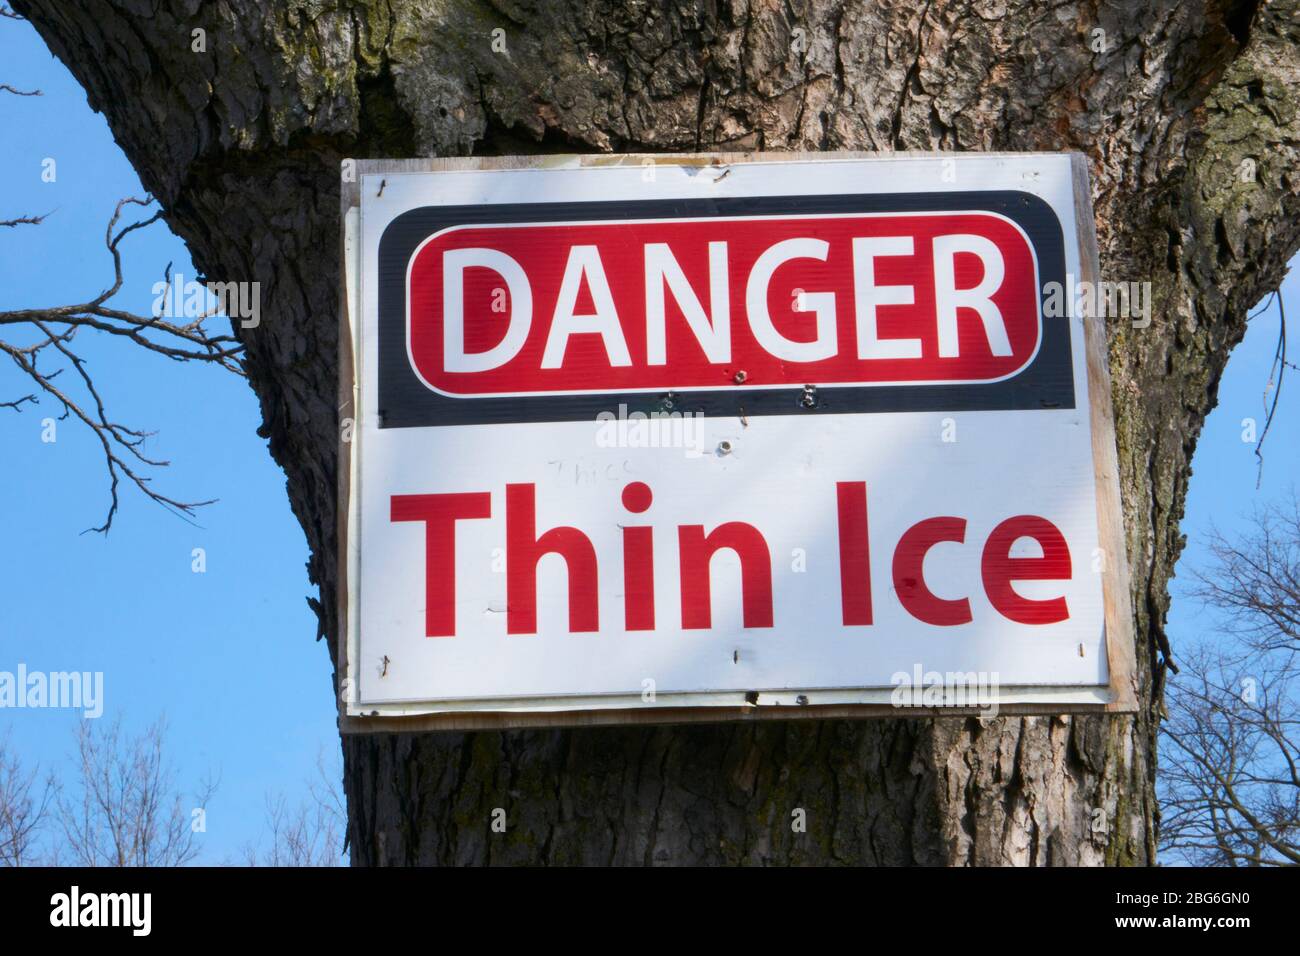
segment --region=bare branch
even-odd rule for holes
[[[59,819],[68,851],[77,864],[87,866],[180,866],[195,860],[200,850],[182,794],[175,788],[175,775],[165,756],[165,727],[161,721],[149,727],[138,738],[123,735],[120,719],[100,731],[89,720],[78,725],[77,746],[78,781],[75,794],[58,800]],[[193,799],[195,808],[204,808],[216,787],[211,782],[203,784]]]
[[[37,403],[36,395],[29,394],[12,401],[8,401],[0,402],[0,408],[9,408],[17,411],[21,411],[21,405],[25,402]]]
[[[8,735],[0,736],[0,865],[16,867],[35,863],[36,834],[43,828],[57,793],[56,785],[52,778],[38,779],[39,768],[25,769],[17,756],[10,751]]]
[[[15,227],[19,225],[39,225],[47,218],[49,214],[45,214],[38,216],[22,216],[14,219],[4,220],[0,220],[0,227]]]
[[[1264,396],[1266,419],[1256,444],[1255,453],[1258,463],[1256,491],[1261,486],[1264,462],[1263,451],[1264,442],[1269,432],[1280,401],[1281,390],[1287,369],[1295,366],[1287,358],[1286,320],[1283,297],[1279,286],[1270,298],[1270,302],[1275,298],[1278,304],[1279,316],[1279,336],[1274,358]],[[1273,401],[1269,402],[1269,391]]]
[[[1300,865],[1300,595],[1300,501],[1255,510],[1248,532],[1232,540],[1215,530],[1207,541],[1213,565],[1196,571],[1197,595],[1223,620],[1222,632],[1213,639],[1189,643],[1183,674],[1168,687],[1168,717],[1161,729],[1164,743],[1159,771],[1161,848],[1194,865]]]
[[[1300,652],[1300,502],[1293,498],[1288,506],[1276,505],[1255,509],[1249,529],[1237,540],[1230,540],[1216,529],[1211,531],[1205,543],[1213,559],[1213,568],[1194,571],[1195,596],[1223,614],[1246,646],[1258,652],[1281,650]]]
[[[308,783],[308,799],[290,808],[283,795],[266,798],[266,823],[269,834],[269,845],[264,851],[250,844],[244,848],[244,863],[249,866],[306,867],[328,867],[341,865],[345,847],[344,839],[346,812],[336,774],[332,775],[327,771],[323,754],[318,757],[316,777]]]
[[[214,364],[241,376],[243,347],[233,334],[209,334],[203,324],[220,310],[202,310],[187,321],[157,316],[144,316],[114,308],[108,303],[123,287],[123,272],[120,244],[128,235],[159,220],[161,212],[119,227],[126,206],[150,207],[152,198],[126,198],[119,201],[105,231],[105,246],[113,261],[113,281],[94,298],[74,305],[0,312],[0,326],[35,328],[43,337],[34,344],[21,346],[0,339],[0,352],[9,356],[23,375],[38,386],[38,392],[0,405],[20,412],[24,402],[39,403],[38,395],[46,395],[62,405],[64,419],[71,415],[91,429],[100,442],[110,480],[110,503],[104,523],[90,530],[107,533],[119,508],[119,486],[123,478],[157,503],[185,518],[212,501],[186,502],[155,491],[140,466],[164,467],[169,463],[146,456],[141,448],[151,433],[113,421],[82,356],[72,349],[71,340],[80,329],[89,329],[128,340],[138,346],[178,362],[196,361]],[[66,366],[74,370],[90,400],[81,401],[53,381]],[[40,357],[47,352],[65,364],[48,372],[41,370]],[[24,217],[6,224],[39,223],[43,217]],[[170,268],[168,270],[168,289],[162,300],[170,293]]]

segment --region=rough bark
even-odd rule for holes
[[[1154,283],[1155,321],[1145,330],[1112,323],[1109,335],[1144,710],[1132,717],[949,719],[363,737],[343,741],[352,855],[356,864],[566,862],[605,863],[1141,864],[1153,862],[1155,741],[1168,580],[1183,541],[1178,531],[1193,449],[1230,349],[1244,334],[1246,308],[1277,284],[1300,239],[1300,20],[1295,2],[1165,0],[1139,4],[1010,0],[730,0],[478,0],[317,0],[264,6],[251,0],[12,0],[79,79],[203,271],[213,278],[262,282],[263,324],[242,332],[272,454],[287,472],[289,497],[309,539],[323,634],[334,626],[337,175],[341,157],[557,151],[759,149],[1082,150],[1091,160],[1104,277]],[[508,832],[490,832],[492,808],[507,810]],[[791,832],[793,809],[807,810],[807,833]],[[193,29],[206,30],[206,53],[192,52]],[[1240,176],[1242,159],[1256,162],[1255,179]],[[498,28],[509,52],[492,51]]]

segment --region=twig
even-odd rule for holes
[[[118,227],[126,205],[151,206],[153,199],[128,198],[119,201],[105,231],[105,245],[113,260],[113,280],[109,286],[88,302],[65,306],[0,312],[0,327],[30,325],[44,337],[31,345],[19,346],[0,340],[0,349],[40,391],[0,405],[20,412],[23,403],[39,404],[38,394],[51,397],[64,407],[61,420],[73,415],[99,438],[110,480],[110,503],[104,524],[88,530],[107,533],[119,508],[119,485],[124,478],[152,500],[187,520],[197,509],[214,501],[186,502],[162,494],[150,487],[150,478],[136,469],[143,467],[166,467],[168,462],[148,457],[141,448],[152,434],[113,421],[82,356],[70,346],[78,330],[87,328],[124,338],[152,352],[180,362],[199,361],[215,364],[241,376],[243,347],[232,334],[209,335],[202,324],[218,311],[207,311],[190,321],[178,322],[158,316],[144,316],[114,308],[109,303],[124,285],[120,244],[126,236],[159,220],[160,210],[145,219]],[[83,404],[53,381],[68,365],[75,371],[92,402]],[[47,372],[41,369],[38,361],[47,350],[66,365]],[[38,223],[45,217],[27,217],[5,224]]]
[[[1286,357],[1286,319],[1280,287],[1274,292],[1278,305],[1280,318],[1279,337],[1264,396],[1266,403],[1269,391],[1274,385],[1274,375],[1276,371],[1276,387],[1273,391],[1272,403],[1268,407],[1266,419],[1255,449],[1255,454],[1258,460],[1257,480],[1256,491],[1261,487],[1264,462],[1262,448],[1277,409],[1285,372],[1290,365]]]
[[[48,214],[37,216],[22,216],[14,219],[4,220],[0,220],[0,227],[15,227],[19,225],[39,225],[47,218]]]

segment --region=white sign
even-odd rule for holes
[[[364,164],[345,219],[347,333],[343,502],[346,518],[343,696],[347,718],[441,715],[428,726],[587,722],[1010,707],[1032,712],[1131,707],[1131,642],[1102,329],[1052,302],[1072,301],[1076,277],[1092,276],[1089,209],[1076,210],[1078,160],[1062,155],[975,155],[868,159],[831,156],[790,160],[772,156],[580,158],[515,168],[471,160]]]

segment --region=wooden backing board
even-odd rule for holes
[[[958,154],[911,152],[882,153],[843,151],[833,152],[551,155],[391,160],[344,160],[352,166],[341,184],[340,227],[339,439],[337,483],[337,655],[340,692],[335,696],[341,733],[386,733],[642,724],[655,725],[744,720],[839,719],[878,717],[988,716],[977,707],[899,708],[883,703],[661,707],[588,710],[515,711],[511,710],[393,716],[355,716],[347,713],[346,697],[351,675],[349,657],[350,539],[355,471],[351,433],[342,423],[357,418],[353,323],[361,321],[353,312],[345,225],[349,211],[360,208],[362,175],[450,170],[573,167],[651,164],[717,166],[748,162],[905,158],[950,158]],[[999,703],[997,713],[1011,716],[1101,712],[1134,712],[1137,708],[1135,649],[1129,573],[1122,516],[1110,377],[1104,318],[1088,315],[1084,322],[1099,538],[1102,555],[1103,594],[1110,701],[1104,704],[1090,703],[1033,704]],[[1076,240],[1083,281],[1098,281],[1098,255],[1086,158],[1074,152],[1070,156],[1075,202]]]
[[[1133,712],[1138,709],[1130,579],[1118,475],[1118,461],[1106,332],[1103,317],[1090,315],[1085,318],[1085,348],[1088,371],[1092,440],[1099,536],[1102,559],[1104,613],[1111,700],[1106,706],[1108,712]],[[1080,153],[1071,153],[1081,280],[1094,283],[1100,279],[1096,236],[1086,158]]]

